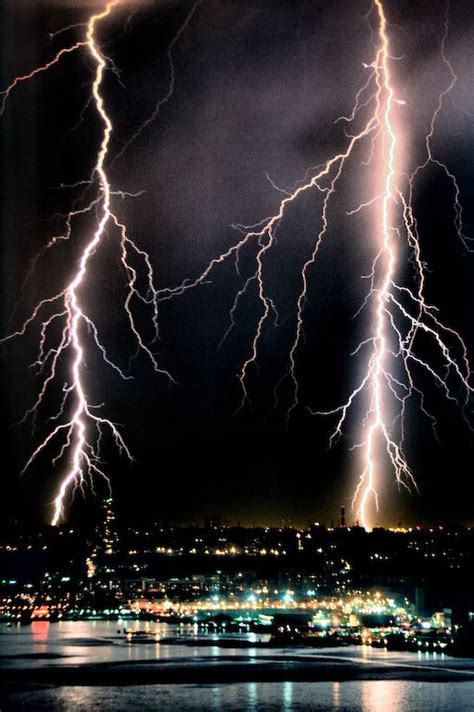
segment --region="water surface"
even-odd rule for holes
[[[306,648],[218,647],[218,637],[209,633],[209,646],[203,647],[195,641],[203,635],[196,628],[149,624],[160,638],[178,637],[190,643],[185,645],[155,642],[130,644],[123,634],[123,627],[145,630],[146,624],[96,621],[50,623],[39,621],[29,626],[8,628],[0,625],[0,669],[5,682],[0,698],[0,710],[39,710],[55,712],[82,711],[98,709],[113,712],[124,710],[157,710],[161,712],[219,710],[258,712],[277,710],[330,710],[345,712],[466,712],[474,709],[474,660],[447,657],[443,654],[398,652],[362,647],[316,649]],[[152,684],[127,684],[127,675],[137,668],[152,672],[170,666],[186,675],[187,670],[216,668],[233,665],[247,677],[255,670],[275,669],[278,682],[246,681],[215,684]],[[122,671],[118,685],[62,684],[60,680],[47,685],[39,679],[22,683],[16,675],[61,673],[78,667]],[[330,680],[314,682],[285,680],[289,665],[298,670],[318,670],[348,669],[373,679]],[[248,633],[233,637],[255,643],[263,637]],[[418,675],[426,676],[429,682],[409,678]],[[404,674],[408,679],[389,679]]]

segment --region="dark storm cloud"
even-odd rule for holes
[[[346,144],[344,125],[334,120],[350,111],[355,92],[364,81],[373,50],[368,2],[310,2],[207,0],[199,8],[173,52],[176,75],[175,92],[158,117],[111,169],[114,186],[147,193],[122,205],[130,232],[152,253],[160,285],[171,286],[198,273],[212,257],[237,239],[232,223],[253,223],[272,213],[281,198],[266,176],[285,189]],[[299,284],[298,272],[314,238],[321,198],[316,194],[302,200],[278,231],[278,246],[268,265],[270,288],[282,315],[280,329],[269,332],[263,344],[260,373],[250,381],[255,410],[232,417],[240,395],[234,375],[247,352],[258,309],[254,297],[244,302],[238,314],[239,326],[218,354],[216,348],[228,325],[228,310],[240,283],[231,264],[213,272],[212,283],[162,308],[162,357],[181,384],[170,391],[141,360],[135,363],[135,382],[122,384],[90,367],[87,381],[124,429],[139,463],[131,473],[114,460],[111,466],[118,498],[135,510],[156,508],[157,515],[184,520],[215,510],[228,518],[277,522],[283,517],[299,522],[312,518],[329,518],[342,500],[348,501],[356,473],[346,440],[336,451],[326,453],[328,424],[298,412],[288,435],[281,413],[270,415],[273,387],[284,369]],[[350,321],[362,296],[360,276],[370,268],[371,229],[362,216],[350,222],[344,215],[371,187],[350,177],[342,185],[331,218],[333,225],[316,271],[312,272],[305,348],[299,362],[305,405],[335,405],[353,384],[358,366],[347,358],[365,324]],[[78,93],[69,76],[82,86],[90,79],[87,62],[65,65],[54,76],[19,95],[15,118],[27,138],[11,151],[19,172],[12,193],[21,205],[8,227],[18,280],[34,251],[30,242],[44,240],[47,229],[27,230],[24,224],[55,211],[54,196],[46,187],[86,176],[90,167],[86,149],[98,137],[95,116],[90,110],[77,132],[65,138],[87,98],[85,89]],[[107,78],[107,95],[118,139],[126,140],[168,89],[167,48],[191,3],[144,3],[124,37],[112,21],[104,34],[107,50],[122,71],[123,90],[112,75]],[[450,78],[439,57],[445,5],[401,0],[387,8],[394,45],[394,73],[414,138],[407,161],[422,156],[422,139],[440,93]],[[423,441],[423,449],[411,447],[423,497],[398,495],[389,477],[381,500],[394,503],[383,512],[387,519],[456,517],[457,491],[443,489],[447,470],[463,487],[462,456],[472,448],[468,437],[448,431],[442,448],[433,443],[428,427],[414,414],[409,423],[414,442]],[[472,143],[473,96],[470,75],[474,63],[470,3],[452,1],[447,53],[460,79],[440,118],[435,142],[441,158],[460,171],[466,206],[472,193],[472,172],[465,167],[465,155]],[[433,195],[438,197],[436,176],[429,174],[419,195],[433,280],[433,302],[441,301],[453,324],[474,341],[469,317],[474,297],[461,283],[470,281],[473,265],[456,246],[445,190],[441,185],[444,222],[430,218]],[[32,31],[21,39],[19,65],[30,65],[28,37],[35,36],[40,59],[49,54],[43,39],[59,27],[80,19],[101,3],[49,1],[29,10]],[[112,251],[100,259],[88,299],[93,307],[104,298],[105,310],[98,317],[112,350],[132,347],[119,320],[116,291],[103,275],[120,275]],[[66,253],[42,266],[33,285],[35,298],[44,289],[44,276],[61,278]],[[43,482],[52,483],[50,472],[37,472],[25,489],[47,501]],[[14,458],[21,462],[31,443],[23,433]],[[9,420],[13,421],[21,409],[10,391]],[[14,377],[16,392],[25,387],[20,365]],[[456,298],[450,300],[451,285],[456,284]],[[249,269],[249,258],[243,257],[242,270]]]

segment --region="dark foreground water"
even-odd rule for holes
[[[0,624],[0,710],[50,710],[54,712],[101,710],[108,712],[131,710],[156,710],[160,712],[222,710],[258,712],[268,710],[329,710],[349,712],[474,712],[474,661],[426,653],[402,653],[358,647],[332,649],[239,647],[240,637],[222,649],[210,638],[210,645],[203,647],[195,637],[197,632],[191,628],[179,629],[161,625],[158,632],[160,638],[177,637],[176,643],[128,643],[123,635],[118,635],[118,623],[99,622],[55,623],[38,622],[28,627],[8,628]],[[257,637],[248,635],[247,640],[257,644]]]
[[[347,681],[342,682],[297,683],[291,682],[222,684],[210,686],[188,685],[153,685],[126,687],[64,687],[11,694],[1,710],[53,710],[57,712],[100,710],[120,710],[172,712],[243,711],[281,711],[296,712],[300,710],[359,712],[431,712],[446,711],[467,712],[474,709],[474,690],[473,683],[464,682],[459,684],[398,681]]]

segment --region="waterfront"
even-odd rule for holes
[[[258,637],[252,633],[235,635],[236,647],[219,647],[219,637],[209,633],[207,646],[202,632],[193,640],[195,628],[157,624],[152,627],[165,642],[129,643],[123,633],[124,625],[144,630],[145,624],[102,621],[49,623],[37,620],[29,626],[2,627],[0,631],[0,662],[3,685],[0,708],[4,710],[50,710],[60,712],[74,708],[81,710],[184,710],[292,710],[305,709],[359,712],[402,712],[474,709],[474,660],[460,658],[451,658],[441,653],[409,653],[359,646],[330,649],[258,647]],[[257,645],[245,648],[238,646],[243,640]]]

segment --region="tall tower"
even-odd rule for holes
[[[111,498],[108,498],[104,504],[104,515],[102,535],[102,546],[104,553],[109,554],[115,553],[118,540],[118,535],[115,523],[115,514],[113,508],[113,502]]]
[[[342,505],[340,508],[340,526],[341,528],[345,528],[346,527],[345,510],[345,505]]]

